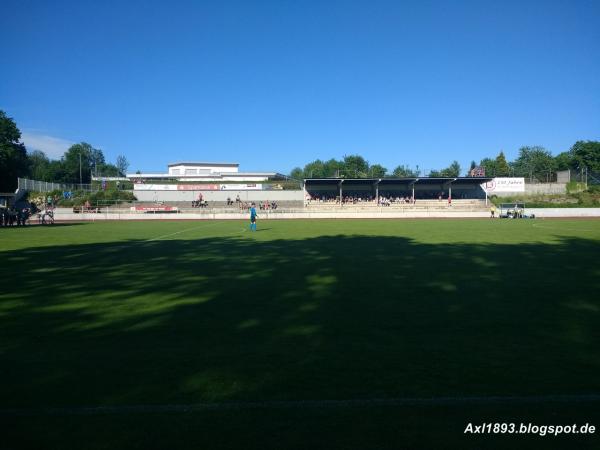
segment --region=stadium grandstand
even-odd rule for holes
[[[136,200],[135,205],[122,205],[133,212],[171,212],[200,214],[218,211],[232,213],[245,210],[254,202],[262,209],[276,210],[280,212],[299,212],[303,210],[325,212],[343,208],[346,212],[376,210],[382,211],[400,210],[445,210],[484,211],[487,204],[487,191],[483,188],[494,178],[478,177],[454,177],[358,178],[311,178],[295,180],[276,172],[241,172],[237,163],[201,162],[176,162],[168,164],[167,171],[159,173],[130,173],[123,179],[131,182]],[[105,210],[109,205],[98,205]]]
[[[474,177],[416,178],[371,178],[357,179],[327,178],[323,179],[313,178],[304,180],[305,201],[306,205],[312,207],[330,204],[345,205],[362,205],[385,206],[427,204],[435,205],[444,202],[450,205],[486,206],[487,202],[487,193],[482,186],[493,178]]]

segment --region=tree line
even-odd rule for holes
[[[519,149],[518,157],[513,161],[508,162],[502,150],[495,158],[485,158],[480,161],[479,167],[485,168],[485,174],[492,177],[511,176],[524,177],[541,181],[550,181],[553,173],[557,171],[568,170],[580,171],[586,169],[593,172],[600,172],[600,141],[577,141],[570,149],[553,156],[551,152],[540,146],[524,146]],[[476,161],[471,161],[471,169],[477,166]]]
[[[379,164],[371,164],[363,157],[359,155],[346,155],[340,160],[332,159],[325,161],[318,159],[307,164],[303,168],[297,167],[291,171],[290,177],[295,179],[340,177],[343,178],[373,178],[396,177],[416,177],[421,176],[421,171],[412,169],[407,165],[400,165],[396,167],[390,172],[383,166]],[[457,161],[453,161],[448,167],[440,170],[431,170],[427,176],[434,177],[456,177],[460,176],[461,167]]]
[[[119,155],[114,164],[107,162],[102,151],[85,142],[74,144],[68,149],[59,160],[51,160],[44,152],[37,150],[29,152],[21,141],[21,133],[13,119],[8,117],[5,112],[0,110],[0,192],[12,192],[17,188],[17,177],[28,177],[36,180],[52,182],[76,184],[90,184],[92,176],[104,176],[109,177],[124,176],[129,165],[125,156]]]
[[[479,164],[473,160],[464,175],[468,176],[474,168],[479,167],[485,169],[485,176],[491,177],[514,176],[540,180],[549,182],[554,172],[562,170],[579,170],[586,169],[595,172],[600,172],[600,141],[578,141],[568,150],[554,156],[542,146],[524,146],[519,149],[518,157],[513,161],[508,162],[502,150],[495,158],[486,157],[480,160]],[[290,177],[295,179],[340,177],[347,178],[416,177],[420,176],[437,177],[459,177],[461,173],[461,165],[455,160],[447,167],[440,170],[431,170],[423,175],[419,169],[413,170],[407,165],[399,165],[391,171],[379,164],[371,164],[363,157],[359,155],[349,155],[340,160],[330,159],[325,161],[318,159],[308,163],[303,168],[297,167],[291,171]]]

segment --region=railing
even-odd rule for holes
[[[71,192],[76,191],[86,191],[90,192],[99,190],[99,186],[94,186],[90,184],[78,184],[58,183],[35,180],[24,178],[18,178],[18,188],[30,191],[43,192],[49,192],[59,190],[64,192],[69,191]]]

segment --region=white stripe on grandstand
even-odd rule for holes
[[[45,415],[49,416],[68,415],[73,416],[111,414],[153,413],[170,413],[259,409],[324,409],[355,407],[418,406],[449,406],[472,405],[505,405],[559,403],[593,403],[600,402],[600,394],[584,394],[580,395],[510,396],[441,397],[425,398],[385,398],[330,400],[252,401],[242,402],[203,403],[189,404],[164,404],[100,406],[94,407],[54,407],[21,409],[17,408],[9,409],[0,409],[0,416],[24,416]]]

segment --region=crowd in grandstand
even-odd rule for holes
[[[346,205],[353,204],[376,204],[380,206],[389,206],[392,204],[415,204],[416,199],[411,196],[401,196],[389,194],[383,194],[378,197],[368,194],[351,194],[342,196],[342,204]],[[306,204],[309,205],[313,202],[322,203],[340,204],[339,196],[323,194],[309,195],[306,198]]]
[[[379,197],[368,193],[360,193],[344,192],[342,198],[342,205],[354,204],[376,204],[379,206],[389,206],[393,204],[400,205],[415,205],[418,200],[437,200],[451,205],[453,199],[468,199],[469,197],[465,192],[453,192],[451,197],[449,193],[441,192],[420,191],[414,197],[411,191],[404,192],[392,191],[379,191]],[[305,199],[305,204],[308,205],[312,203],[325,203],[340,204],[340,196],[332,193],[307,193]]]
[[[411,196],[412,197],[406,196],[407,197],[401,196],[393,196],[381,195],[378,200],[378,204],[381,206],[389,206],[392,204],[415,204],[416,202],[415,198]]]
[[[262,202],[259,202],[259,206],[260,210],[275,210],[278,208],[278,204],[274,201],[270,202],[267,200],[266,200]]]

